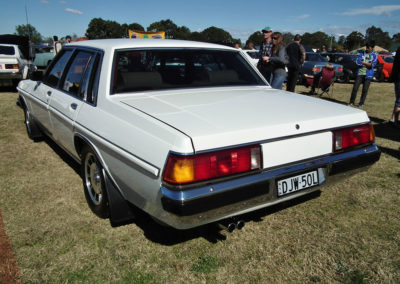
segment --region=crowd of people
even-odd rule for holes
[[[285,80],[286,82],[286,90],[294,93],[300,70],[306,59],[306,53],[304,48],[301,44],[301,37],[299,34],[295,35],[293,42],[285,47],[283,43],[283,35],[279,32],[273,32],[272,28],[267,26],[262,31],[264,39],[259,51],[259,60],[257,67],[260,72],[272,87],[272,88],[281,89]],[[365,103],[371,81],[374,76],[374,68],[377,63],[377,54],[373,51],[375,46],[375,42],[371,40],[366,43],[366,50],[359,53],[356,62],[358,66],[357,75],[350,96],[349,106],[354,106],[358,90],[362,84],[362,89],[358,107],[363,107]],[[400,127],[399,117],[400,113],[400,46],[396,52],[390,81],[394,82],[395,90],[395,103],[392,115],[389,122],[399,129]],[[253,44],[249,43],[249,48],[254,49]],[[321,53],[325,52],[323,47]]]

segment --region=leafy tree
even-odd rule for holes
[[[260,31],[258,31],[251,34],[246,42],[246,47],[251,41],[254,45],[255,46],[261,46],[264,40],[264,37],[262,32]]]
[[[345,47],[350,50],[352,50],[361,47],[364,43],[365,39],[363,35],[360,32],[354,31],[353,32],[349,34],[346,38],[345,43]]]
[[[283,33],[283,42],[285,46],[286,46],[291,43],[292,43],[294,39],[294,35],[292,33],[288,32],[287,33]]]
[[[206,39],[207,42],[216,43],[222,44],[230,46],[233,46],[234,42],[234,40],[230,34],[224,30],[213,26],[206,29],[201,32]]]
[[[393,35],[392,38],[392,42],[396,43],[400,43],[400,33],[397,33]]]
[[[185,26],[182,26],[177,28],[175,33],[174,36],[175,39],[188,40],[190,37],[191,33],[190,29]]]
[[[310,33],[306,32],[302,37],[302,44],[307,45],[314,48],[322,48],[322,46],[329,47],[330,45],[331,39],[332,38],[325,33],[320,31],[317,32],[313,33]]]
[[[370,26],[366,31],[366,33],[365,37],[366,41],[373,40],[374,40],[376,45],[380,46],[386,49],[388,49],[391,47],[392,43],[391,39],[388,32],[383,32],[381,28],[378,28],[374,26]]]
[[[36,30],[36,28],[29,24],[25,25],[20,25],[16,26],[16,33],[14,34],[21,36],[25,36],[31,39],[32,42],[37,44],[41,43],[42,39],[42,37],[40,33]]]
[[[88,28],[85,35],[90,39],[96,39],[117,38],[121,38],[126,36],[126,32],[120,24],[114,21],[104,20],[101,18],[93,18],[90,22],[88,26]]]
[[[340,35],[342,36],[339,36],[338,40],[338,44],[342,46],[346,45],[345,44],[346,38],[344,35]]]
[[[199,32],[193,32],[189,35],[188,40],[203,42],[206,42],[207,40],[206,36]]]
[[[165,20],[163,20],[156,22],[152,23],[151,25],[147,27],[147,31],[155,32],[164,31],[165,33],[165,37],[169,39],[174,39],[176,35],[177,29],[178,31],[178,26],[169,19]]]

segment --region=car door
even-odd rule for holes
[[[39,81],[33,89],[32,94],[35,99],[30,100],[30,111],[41,124],[48,132],[49,135],[52,136],[52,127],[48,110],[49,110],[49,105],[50,99],[52,95],[58,87],[58,85],[62,76],[62,73],[70,58],[72,54],[72,50],[68,50],[63,52],[52,66],[47,72],[42,82]]]
[[[76,118],[84,101],[88,83],[90,76],[96,53],[90,51],[77,49],[74,53],[68,65],[67,65],[58,89],[52,93],[49,108],[49,113],[52,125],[53,136],[60,146],[72,154],[76,156],[74,144],[74,127]]]

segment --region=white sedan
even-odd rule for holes
[[[379,159],[380,151],[374,142],[374,130],[365,111],[314,98],[272,89],[253,65],[247,61],[241,51],[228,47],[205,43],[169,40],[141,40],[122,39],[86,41],[65,46],[44,73],[36,72],[31,80],[22,81],[19,85],[20,100],[25,112],[25,123],[29,137],[36,140],[46,134],[81,164],[84,192],[89,206],[94,213],[103,218],[110,218],[112,227],[132,221],[135,208],[140,208],[161,223],[180,229],[190,228],[236,216],[308,194],[331,182],[368,167]]]
[[[0,80],[11,80],[15,86],[17,85],[20,80],[27,78],[28,72],[28,61],[24,58],[23,54],[17,45],[11,44],[0,44]]]

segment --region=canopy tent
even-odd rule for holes
[[[389,51],[379,46],[375,46],[374,49],[375,52],[389,52]],[[358,53],[359,50],[366,50],[366,46],[362,46],[364,47],[361,47],[350,52],[351,53]]]

